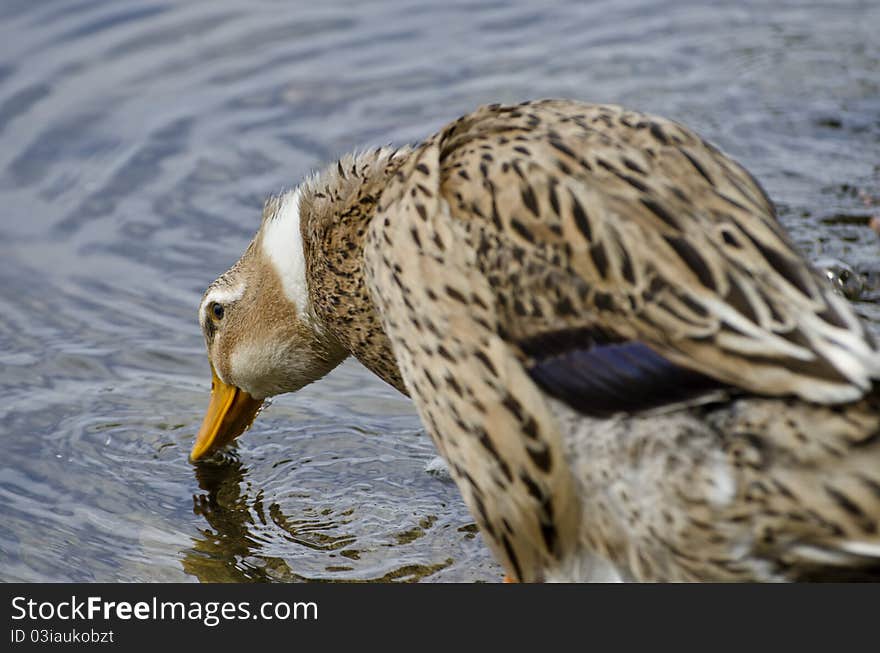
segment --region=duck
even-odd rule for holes
[[[315,382],[350,355],[412,400],[421,422],[442,456],[488,547],[512,581],[760,582],[880,579],[880,354],[876,340],[854,309],[800,253],[783,227],[766,192],[748,171],[682,123],[623,107],[553,99],[479,107],[413,147],[384,147],[352,154],[265,203],[260,229],[238,262],[209,286],[198,308],[212,372],[211,401],[189,457],[196,462],[230,443],[250,426],[265,399]]]

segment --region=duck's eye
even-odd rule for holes
[[[221,320],[224,316],[224,308],[222,304],[214,302],[211,306],[211,312],[213,316],[216,320]]]

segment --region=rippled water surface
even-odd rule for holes
[[[224,463],[192,466],[185,459],[208,399],[209,371],[194,313],[203,288],[238,257],[257,227],[263,196],[290,186],[309,171],[358,146],[412,142],[480,103],[557,96],[622,103],[687,122],[750,168],[778,203],[782,218],[810,259],[830,268],[863,315],[880,329],[880,238],[867,226],[880,196],[880,4],[870,0],[711,2],[624,0],[596,2],[400,2],[383,0],[335,2],[2,0],[0,9],[0,282],[0,581],[498,580],[502,570],[490,559],[452,483],[424,472],[434,453],[408,401],[351,361],[297,395],[277,399]]]

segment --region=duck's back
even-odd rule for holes
[[[540,363],[544,354],[556,358],[600,344],[639,343],[650,347],[671,363],[756,393],[779,396],[791,394],[822,403],[859,399],[880,373],[880,355],[873,340],[845,300],[804,260],[778,222],[771,202],[750,173],[687,128],[668,120],[607,105],[585,105],[568,101],[545,101],[522,106],[485,108],[449,126],[437,140],[440,190],[453,219],[474,227],[470,236],[478,255],[475,264],[493,280],[509,341],[523,350],[530,362]],[[543,370],[547,386],[552,383],[550,372]]]

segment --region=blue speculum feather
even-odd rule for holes
[[[549,394],[563,401],[579,412],[590,416],[603,417],[620,412],[637,412],[689,400],[729,386],[716,379],[674,364],[641,342],[624,342],[590,346],[554,352],[542,359],[534,349],[534,343],[528,348],[534,360],[528,371],[533,380]]]

